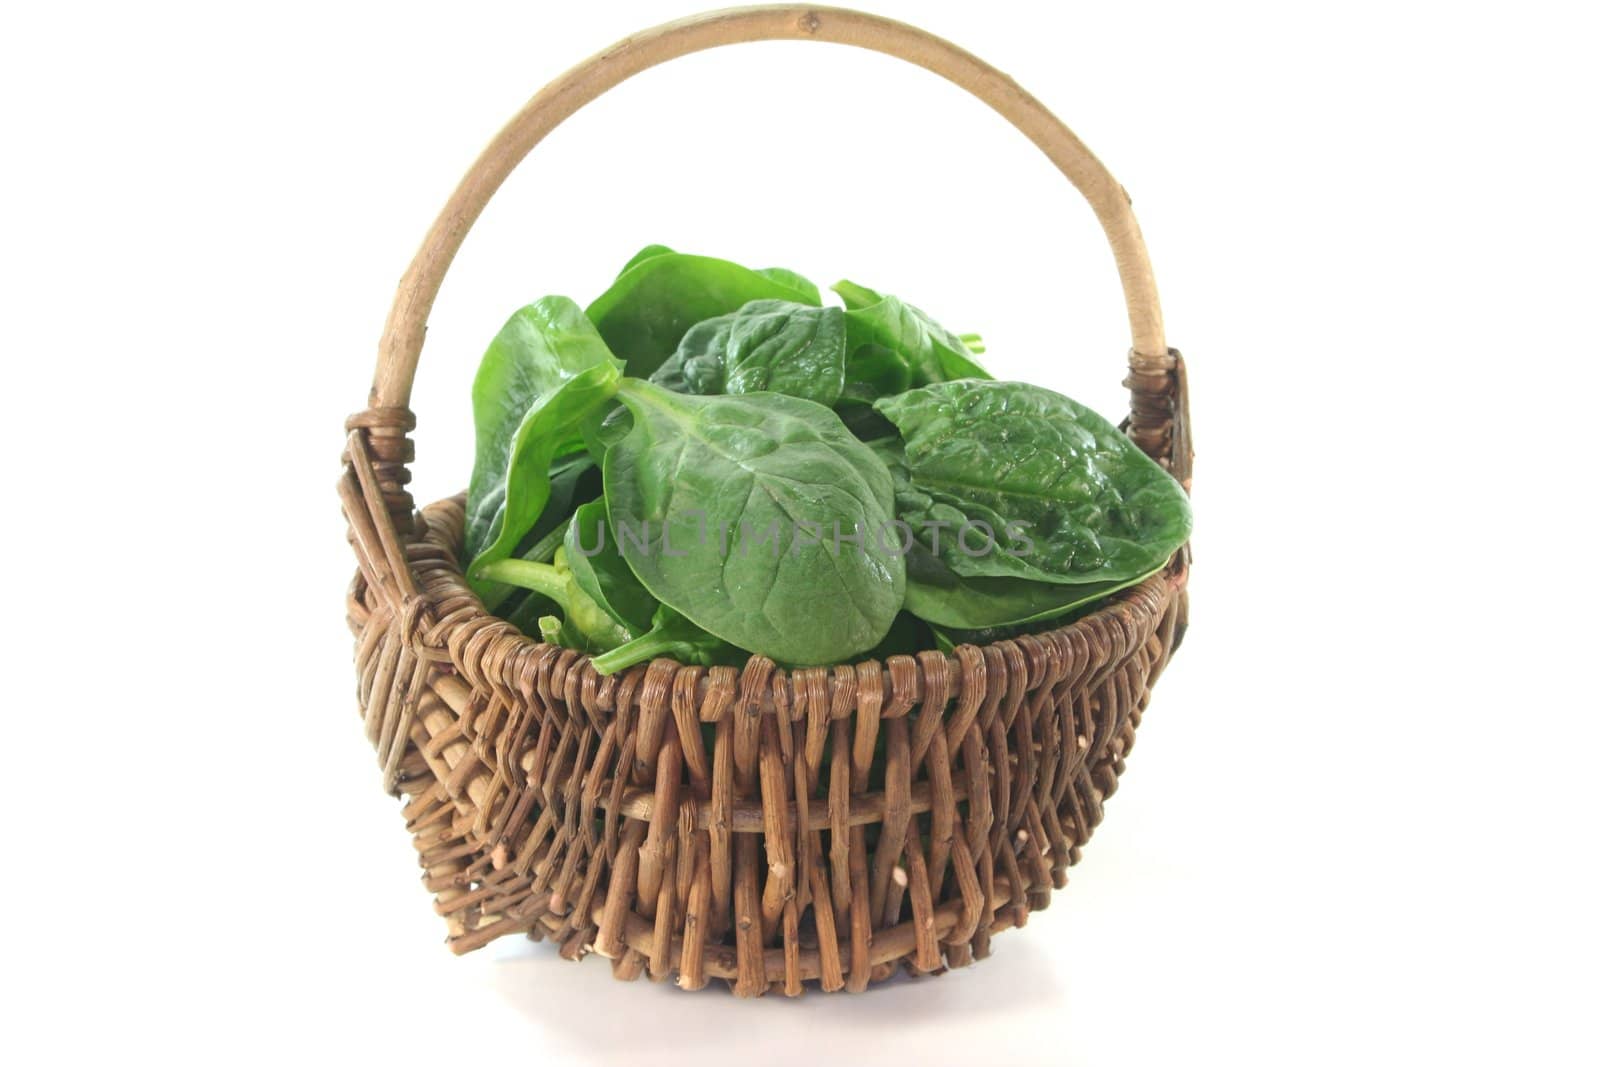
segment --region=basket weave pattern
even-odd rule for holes
[[[1045,906],[1103,816],[1153,686],[1185,632],[1188,556],[1067,627],[989,645],[789,672],[758,656],[743,668],[686,666],[664,660],[602,678],[579,653],[534,641],[485,611],[460,572],[464,500],[452,497],[415,514],[407,487],[414,420],[406,406],[428,305],[462,233],[507,171],[538,141],[526,124],[552,107],[545,90],[485,153],[420,252],[390,323],[371,406],[350,420],[340,493],[360,569],[348,596],[362,716],[389,791],[401,794],[425,879],[458,953],[516,931],[555,941],[568,959],[594,950],[611,958],[618,977],[671,977],[690,990],[723,978],[741,995],[802,992],[804,981],[856,992],[897,970],[928,974],[987,956],[991,937]],[[958,81],[972,57],[907,26],[831,9],[774,8],[718,13],[639,36],[568,74],[570,110],[639,69],[698,48],[762,37],[818,37],[903,55]],[[1183,361],[1163,344],[1143,250],[1123,197],[1128,226],[1112,233],[1135,331],[1128,435],[1188,485],[1190,461]],[[1008,81],[977,92],[1028,132],[999,102],[1036,108],[1069,139],[1060,123]],[[1056,159],[1082,189],[1099,163],[1078,145],[1084,159]],[[1052,127],[1034,140],[1061,141]]]

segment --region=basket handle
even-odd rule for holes
[[[409,532],[411,502],[404,490],[411,449],[403,434],[413,426],[407,406],[424,339],[427,318],[450,263],[482,209],[520,161],[559,124],[600,95],[638,73],[672,59],[724,45],[760,40],[815,40],[855,46],[894,56],[940,75],[985,102],[1037,145],[1089,202],[1110,243],[1122,284],[1132,335],[1130,387],[1135,391],[1130,433],[1151,453],[1178,444],[1171,422],[1181,404],[1175,394],[1176,357],[1166,346],[1157,292],[1147,252],[1126,193],[1097,158],[1061,121],[1005,74],[949,42],[904,23],[848,9],[783,4],[712,11],[665,24],[630,37],[575,66],[537,93],[491,142],[468,171],[433,224],[402,279],[382,337],[368,410],[350,419],[349,428],[366,432],[396,525]],[[1141,393],[1150,401],[1141,413]]]

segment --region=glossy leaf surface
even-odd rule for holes
[[[539,401],[582,372],[601,365],[620,366],[577,305],[566,297],[546,297],[515,312],[493,339],[481,360],[472,388],[477,453],[468,492],[465,556],[472,560],[499,536],[513,451],[525,417]]]
[[[846,303],[850,349],[854,351],[864,345],[878,345],[900,354],[910,366],[914,385],[968,378],[990,378],[960,337],[943,327],[919,309],[893,296],[883,296],[874,291],[847,281],[840,281],[833,288]]]
[[[1112,424],[1069,398],[1038,387],[1017,383],[966,380],[931,385],[878,401],[875,407],[898,427],[903,441],[876,446],[896,480],[896,513],[912,527],[918,541],[949,570],[962,577],[1014,577],[1054,583],[1120,582],[1157,570],[1190,535],[1191,516],[1187,497],[1177,483]]]
[[[672,252],[659,252],[638,260],[621,274],[610,288],[590,305],[586,312],[611,350],[625,362],[628,375],[647,379],[675,350],[686,332],[697,323],[736,311],[752,300],[772,299],[808,303],[812,295],[756,271],[725,260]]]
[[[893,485],[881,461],[849,432],[829,409],[807,401],[772,393],[711,397],[675,394],[648,383],[628,381],[619,395],[634,415],[632,432],[608,451],[604,471],[605,495],[622,554],[647,590],[705,630],[741,648],[759,651],[791,666],[828,663],[849,658],[881,641],[901,606],[905,585],[904,561],[871,535],[887,527],[892,517]],[[859,529],[866,532],[860,545],[834,538],[836,531],[849,538]]]

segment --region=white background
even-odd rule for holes
[[[78,1057],[648,1064],[1336,1062],[1595,1062],[1596,569],[1596,186],[1592,30],[1580,5],[870,3],[957,41],[1011,73],[1071,124],[1132,192],[1162,286],[1171,341],[1190,359],[1198,456],[1192,630],[1157,693],[1122,788],[1066,892],[973,970],[853,996],[756,1001],[613,981],[603,960],[574,966],[523,940],[453,959],[358,726],[341,598],[352,567],[334,492],[343,416],[363,405],[387,298],[429,221],[487,137],[546,79],[628,32],[692,11],[692,2],[524,3],[34,6],[8,11],[0,35],[5,511],[4,642],[8,1040],[32,1061]],[[1085,206],[1020,136],[934,76],[883,57],[809,44],[767,44],[689,58],[624,85],[549,138],[485,213],[442,292],[416,391],[419,500],[456,492],[471,465],[467,387],[481,349],[511,309],[549,291],[588,300],[639,245],[653,242],[892,289],[989,342],[988,365],[1119,413],[1125,328],[1110,258]]]

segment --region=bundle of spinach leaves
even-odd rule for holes
[[[754,652],[791,666],[817,665],[998,637],[1052,624],[1159,570],[1188,538],[1192,519],[1183,490],[1110,422],[1063,396],[1028,384],[994,381],[973,357],[984,350],[974,335],[954,335],[911,304],[846,281],[832,287],[842,304],[825,304],[816,285],[790,270],[751,268],[650,245],[628,262],[612,286],[584,310],[565,297],[546,297],[515,313],[488,347],[472,388],[478,450],[467,501],[466,574],[486,605],[532,635],[590,653],[603,674],[663,656],[694,663],[738,663]]]

